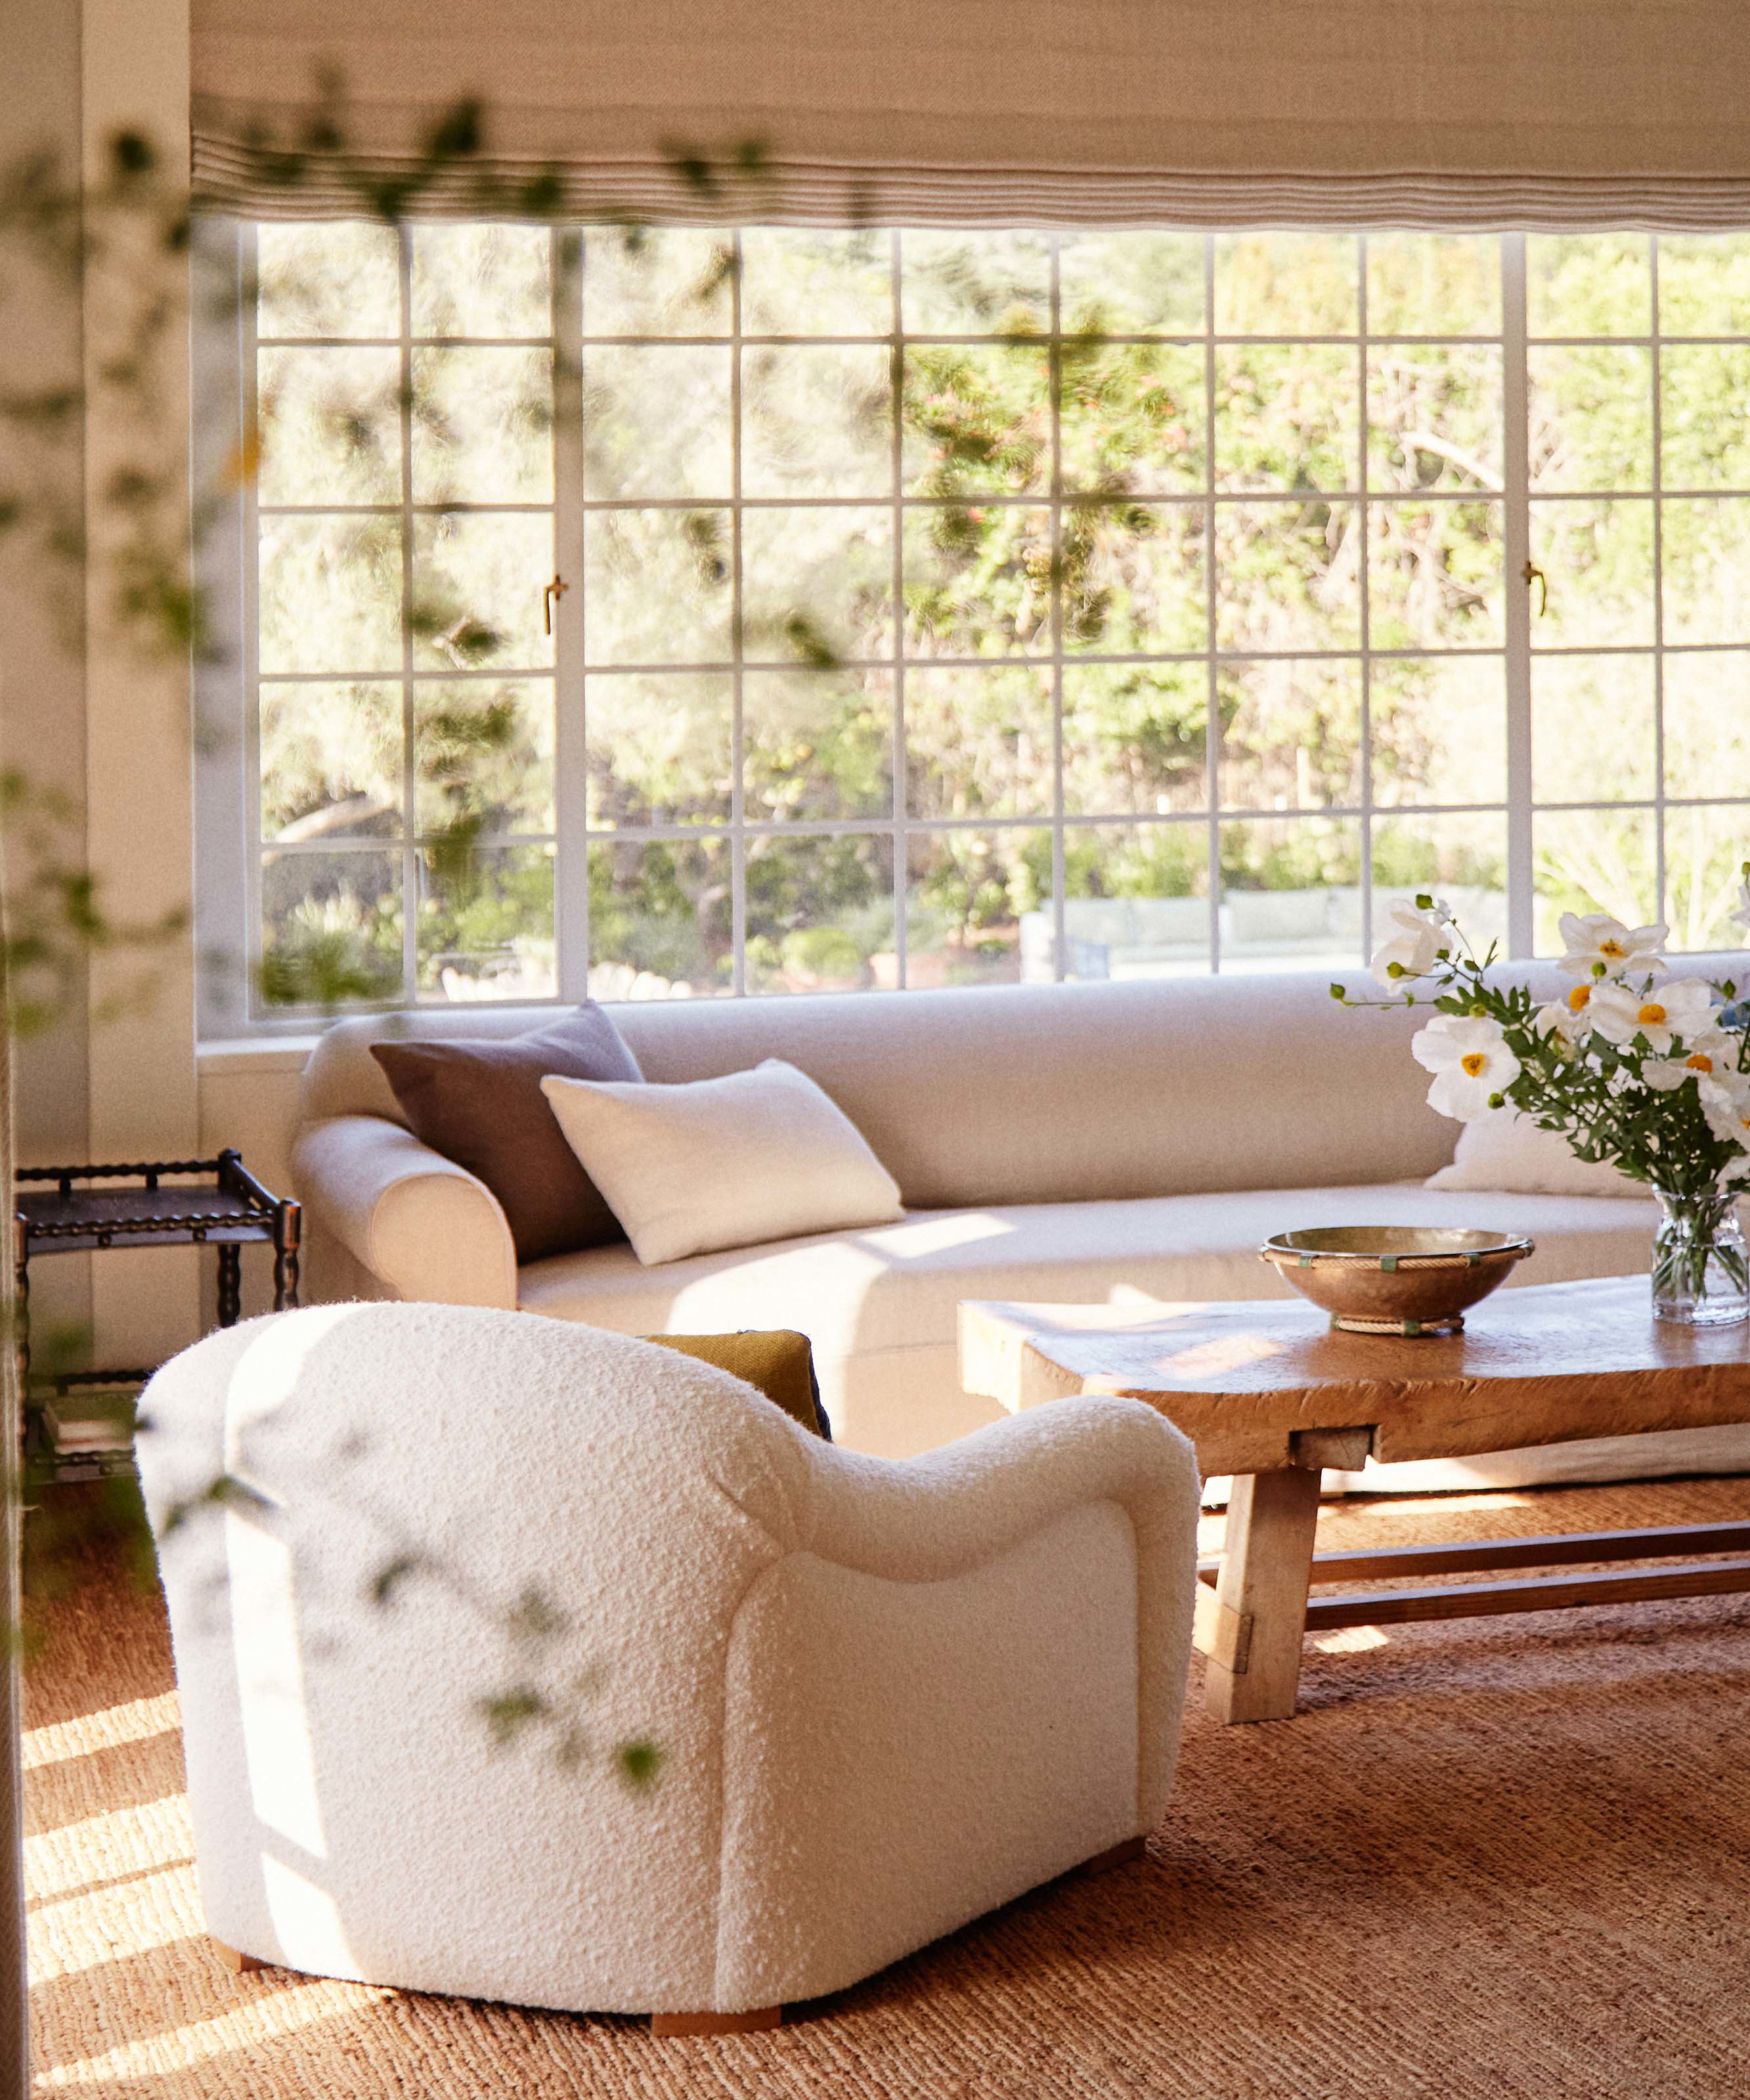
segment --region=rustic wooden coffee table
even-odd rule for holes
[[[1382,1462],[1445,1458],[1599,1436],[1750,1422],[1750,1326],[1696,1330],[1654,1322],[1644,1277],[1510,1289],[1488,1299],[1458,1335],[1413,1339],[1342,1334],[1300,1300],[1148,1305],[1037,1305],[970,1301],[960,1307],[962,1383],[1013,1410],[1080,1392],[1133,1396],[1159,1409],[1192,1440],[1204,1476],[1233,1475],[1224,1554],[1200,1570],[1197,1643],[1208,1658],[1207,1705],[1225,1723],[1284,1718],[1294,1713],[1304,1635],[1340,1627],[1750,1590],[1750,1560],[1366,1592],[1308,1601],[1309,1586],[1750,1551],[1750,1522],[1320,1554],[1313,1551],[1321,1468],[1357,1468],[1369,1454]]]

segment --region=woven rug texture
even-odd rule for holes
[[[160,1599],[107,1546],[86,1546],[59,1595],[37,1601],[26,1750],[36,2091],[173,2100],[706,2100],[742,2095],[915,2100],[1410,2100],[1725,2099],[1750,2087],[1750,1596],[1337,1633],[1307,1649],[1301,1711],[1292,1722],[1222,1729],[1204,1718],[1194,1684],[1179,1785],[1145,1860],[1039,1890],[765,2036],[656,2041],[637,2020],[550,2014],[266,1972],[233,1978],[209,1950],[195,1889],[170,1646]],[[1750,1517],[1750,1480],[1328,1504],[1320,1538],[1326,1548]]]

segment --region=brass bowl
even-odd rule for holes
[[[1298,1291],[1330,1313],[1332,1326],[1349,1332],[1413,1337],[1453,1333],[1462,1329],[1464,1312],[1501,1285],[1515,1263],[1534,1251],[1531,1238],[1488,1231],[1444,1228],[1344,1226],[1290,1231],[1272,1237],[1259,1250],[1260,1256]]]

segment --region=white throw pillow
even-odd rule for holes
[[[1561,1133],[1545,1130],[1516,1109],[1505,1107],[1487,1113],[1462,1126],[1452,1162],[1427,1179],[1428,1188],[1520,1193],[1648,1198],[1646,1186],[1624,1176],[1611,1162],[1589,1163],[1576,1157]]]
[[[816,1083],[787,1061],[769,1058],[754,1069],[707,1080],[674,1084],[586,1081],[549,1075],[540,1082],[565,1138],[620,1222],[641,1263],[655,1265],[693,1255],[822,1232],[890,1223],[903,1216],[897,1185],[852,1123]]]

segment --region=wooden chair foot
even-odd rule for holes
[[[650,2029],[653,2036],[666,2037],[718,2036],[769,2031],[780,2027],[783,2011],[780,2005],[736,2013],[703,2012],[688,2014],[651,2014]]]
[[[240,1952],[214,1938],[210,1942],[213,1950],[226,1967],[234,1974],[252,1973],[266,1968],[268,1965],[259,1958]]]
[[[1070,1871],[1072,1875],[1078,1877],[1097,1874],[1144,1856],[1146,1852],[1146,1838],[1139,1834],[1093,1856]]]

